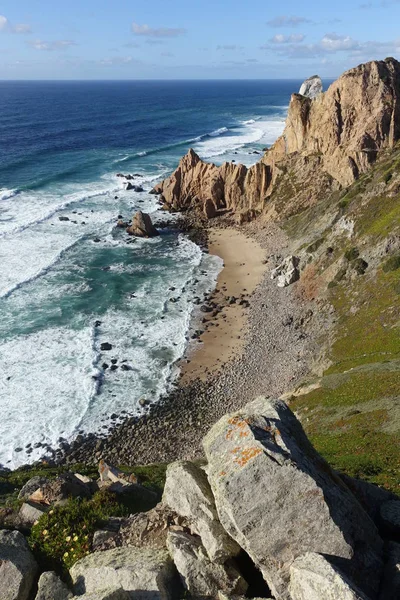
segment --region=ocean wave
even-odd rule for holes
[[[0,191],[0,201],[7,200],[13,197],[14,197],[20,193],[20,190],[18,189],[3,189],[1,190]]]
[[[208,134],[211,137],[217,137],[229,131],[230,130],[226,127],[222,127]]]

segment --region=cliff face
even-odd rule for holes
[[[269,152],[282,156],[297,152],[309,155],[315,153],[323,155],[323,168],[334,178],[345,186],[349,185],[375,161],[379,150],[393,146],[400,136],[400,63],[393,59],[383,61],[376,61],[361,65],[344,73],[324,94],[320,94],[313,100],[296,94],[292,96],[285,130],[283,135],[284,145],[279,140]]]
[[[295,199],[297,208],[311,206],[325,193],[341,186],[348,186],[374,163],[380,150],[392,147],[400,137],[400,63],[391,58],[361,65],[344,73],[327,91],[312,98],[293,93],[290,104],[284,133],[266,153],[258,163],[249,169],[239,164],[225,163],[219,167],[202,161],[191,148],[173,174],[154,188],[154,192],[160,194],[167,207],[177,210],[196,208],[203,210],[207,217],[212,217],[220,211],[227,209],[239,215],[239,220],[245,220],[264,210],[274,215],[288,212]],[[269,202],[278,183],[288,190],[288,207],[277,207]]]

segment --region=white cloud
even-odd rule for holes
[[[219,45],[217,46],[217,50],[225,50],[229,51],[242,50],[243,48],[243,46],[241,46],[232,44],[230,45]]]
[[[100,60],[99,63],[100,65],[107,66],[121,65],[125,65],[129,64],[133,62],[133,58],[130,56],[126,57],[116,56],[114,57],[108,58]]]
[[[63,50],[76,45],[75,41],[67,40],[57,40],[48,42],[41,40],[38,39],[27,42],[33,48],[40,51],[50,51]]]
[[[360,47],[360,43],[353,39],[349,36],[342,36],[335,33],[328,33],[322,38],[321,43],[322,48],[328,51],[337,51],[358,49]]]
[[[274,44],[279,44],[296,43],[300,43],[305,39],[305,35],[301,34],[294,34],[290,35],[276,34],[270,41]]]
[[[166,27],[156,28],[152,28],[145,24],[141,25],[133,22],[131,27],[134,34],[140,36],[149,37],[168,38],[172,38],[177,37],[186,33],[186,30],[182,28],[170,28]]]
[[[271,27],[297,27],[299,24],[310,23],[312,22],[310,20],[303,17],[297,16],[293,16],[283,15],[274,18],[266,23]]]
[[[31,29],[30,25],[21,23],[14,26],[4,15],[0,15],[0,31],[5,32],[18,34],[22,34],[31,33]]]

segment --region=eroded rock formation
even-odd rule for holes
[[[391,57],[383,61],[372,61],[345,72],[325,93],[320,93],[316,80],[301,87],[304,95],[292,94],[284,133],[256,164],[248,169],[244,165],[225,162],[220,166],[202,161],[192,149],[183,157],[174,173],[155,187],[153,192],[159,194],[166,208],[175,210],[200,209],[208,219],[227,209],[236,214],[240,222],[248,220],[263,211],[275,218],[287,212],[287,207],[278,205],[271,196],[278,187],[289,204],[293,200],[298,208],[309,206],[329,191],[341,186],[348,186],[371,166],[381,150],[392,147],[400,137],[400,63]]]

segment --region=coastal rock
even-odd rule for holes
[[[393,539],[400,539],[400,500],[391,500],[381,505],[380,510],[380,521],[382,525],[383,529],[387,536]]]
[[[32,494],[30,495],[29,500],[34,503],[39,503],[49,505],[58,505],[67,502],[69,498],[74,497],[89,498],[92,494],[92,489],[81,481],[71,473],[63,473],[56,478],[56,479],[49,481],[43,485]]]
[[[19,517],[21,524],[25,526],[30,527],[47,511],[47,508],[40,504],[36,504],[31,502],[25,502],[21,507],[19,511]]]
[[[114,591],[104,591],[85,594],[79,596],[79,600],[132,600],[132,595],[128,592],[121,589]],[[135,597],[136,598],[144,600],[147,598],[147,595],[141,596],[137,594]]]
[[[400,597],[400,544],[393,542],[387,544],[386,553],[386,559],[379,600],[398,600]]]
[[[159,233],[152,223],[150,216],[142,211],[138,211],[134,216],[131,224],[126,230],[128,234],[138,237],[143,237],[148,238],[153,237],[159,235]]]
[[[287,406],[281,401],[259,398],[236,413],[223,417],[210,431],[203,442],[208,464],[208,474],[221,523],[227,531],[250,556],[263,575],[273,594],[278,600],[289,600],[288,584],[290,567],[295,558],[307,552],[326,554],[343,559],[342,569],[346,576],[372,597],[376,597],[382,568],[382,542],[374,524],[344,484],[312,447],[300,424]]]
[[[31,591],[37,571],[37,565],[30,551],[27,543],[23,535],[17,531],[9,531],[5,530],[0,532],[0,588],[1,600],[28,600],[31,595]]]
[[[124,485],[129,485],[133,483],[138,483],[137,477],[133,474],[127,474],[120,471],[102,459],[99,463],[98,468],[101,482],[111,482],[113,483],[118,482]]]
[[[210,560],[222,563],[240,552],[240,547],[229,537],[219,521],[214,499],[206,474],[202,469],[189,462],[179,461],[168,466],[162,502],[179,515],[188,519],[191,524],[191,528],[200,538]]]
[[[204,548],[201,543],[201,539],[184,532],[169,532],[167,540],[167,544],[168,548],[180,575],[183,583],[190,595],[196,598],[216,598],[219,591],[235,595],[244,595],[248,587],[246,582],[237,570],[232,566],[228,566],[214,563],[210,561]]]
[[[361,591],[354,588],[347,578],[324,557],[322,555],[314,553],[308,553],[303,556],[297,558],[292,564],[290,568],[290,582],[289,589],[292,600],[369,600]]]
[[[217,213],[216,207],[211,199],[206,199],[203,206],[203,210],[204,214],[207,219],[210,219],[215,217]]]
[[[18,495],[18,499],[24,500],[28,498],[38,489],[49,482],[49,478],[38,476],[36,476],[30,479],[29,479],[27,483],[22,487]]]
[[[299,280],[300,276],[300,272],[299,268],[300,260],[297,256],[288,256],[280,265],[271,272],[271,279],[277,279],[277,287],[286,287]]]
[[[96,593],[106,591],[116,591],[122,589],[130,593],[128,598],[143,600],[170,600],[176,590],[176,578],[177,574],[171,558],[166,550],[152,550],[140,548],[117,548],[100,552],[96,552],[85,557],[74,564],[70,571],[75,593],[79,595],[85,593]]]
[[[308,98],[313,99],[315,98],[323,92],[323,86],[321,78],[317,75],[314,75],[304,81],[299,90],[299,94]]]
[[[344,482],[360,503],[364,509],[374,521],[378,528],[382,525],[380,518],[380,514],[381,508],[384,504],[397,498],[393,493],[372,483],[366,481],[353,478],[341,473],[339,475]]]
[[[67,587],[54,572],[43,572],[39,579],[38,586],[38,591],[35,600],[71,600],[72,594]]]

